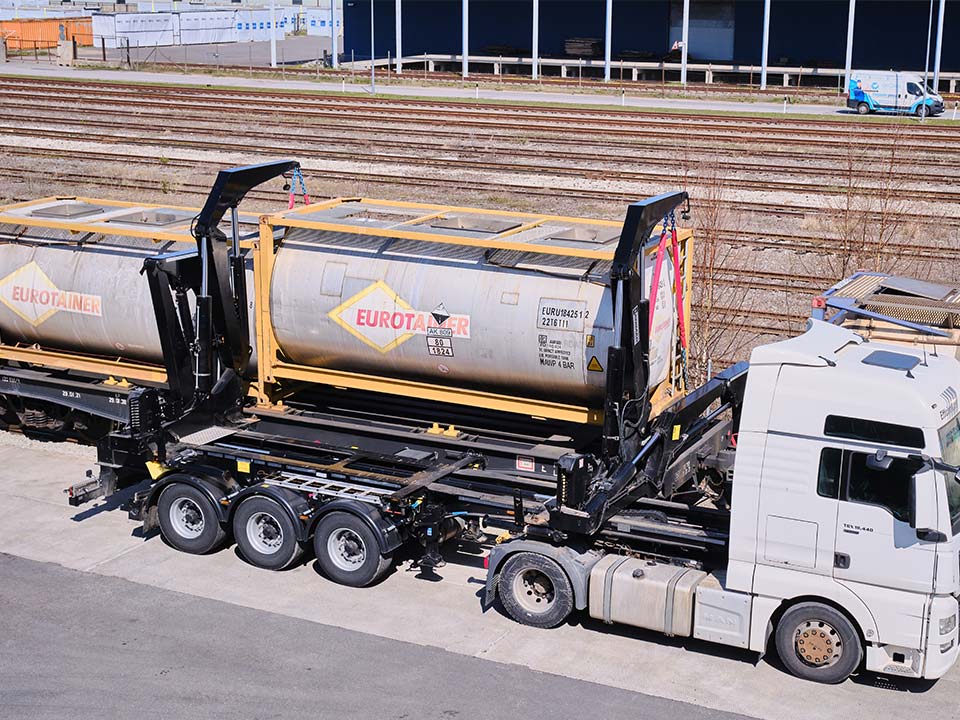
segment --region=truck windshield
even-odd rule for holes
[[[960,529],[960,482],[952,472],[940,472],[944,477],[952,530],[955,537]]]
[[[941,457],[944,463],[954,466],[960,465],[960,414],[958,414],[941,427],[938,432],[942,452]]]

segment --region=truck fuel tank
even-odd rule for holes
[[[691,568],[611,554],[604,557],[591,569],[589,587],[589,615],[606,623],[621,623],[680,637],[688,637],[692,634],[695,598],[699,584],[707,577],[707,573]]]

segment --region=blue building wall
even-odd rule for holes
[[[772,0],[769,64],[816,66],[843,66],[846,40],[847,0]],[[853,64],[857,67],[879,69],[921,69],[924,64],[929,4],[921,0],[861,0],[857,6]],[[530,0],[470,0],[470,52],[477,54],[510,54],[510,50],[530,54],[532,25]],[[614,0],[612,52],[615,59],[622,53],[662,57],[669,51],[670,0]],[[426,53],[459,53],[461,48],[461,0],[403,0],[403,52],[408,56]],[[564,40],[574,37],[604,38],[605,0],[540,0],[540,53],[545,56],[564,57]],[[763,0],[730,0],[734,6],[734,60],[743,63],[760,63]],[[370,0],[344,0],[345,55],[363,59],[370,56]],[[942,71],[960,71],[960,3],[946,4]],[[394,0],[374,0],[376,39],[376,56],[395,55]],[[696,46],[691,45],[691,56],[698,57]],[[934,35],[938,8],[935,4]]]

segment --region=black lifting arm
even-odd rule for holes
[[[197,298],[196,388],[195,399],[200,402],[209,395],[213,386],[214,358],[216,353],[224,370],[232,370],[240,376],[245,372],[252,352],[249,338],[244,260],[240,252],[237,207],[250,190],[263,183],[300,167],[297,161],[278,161],[238,167],[220,171],[203,207],[194,220],[192,231],[197,242],[202,266],[200,291]],[[226,234],[218,228],[227,211],[231,212],[232,242],[228,245]]]
[[[748,363],[738,363],[717,375],[670,407],[652,422],[650,430],[634,453],[614,468],[572,512],[560,503],[550,510],[550,524],[553,529],[588,535],[597,532],[612,517],[642,497],[656,497],[663,488],[663,481],[672,462],[680,453],[701,442],[723,413],[730,412],[733,417],[734,433],[738,427],[748,369]],[[714,403],[719,403],[715,409],[709,410]]]
[[[642,437],[650,410],[647,396],[649,341],[648,313],[649,301],[643,279],[643,252],[656,225],[681,204],[689,202],[688,194],[683,191],[663,194],[634,203],[629,206],[615,253],[610,276],[610,282],[614,308],[614,344],[608,349],[604,421],[604,455],[607,460],[614,460],[624,456],[620,435],[621,414],[627,401],[635,401],[640,403],[638,437]]]

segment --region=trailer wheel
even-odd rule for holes
[[[822,683],[835,684],[845,680],[859,667],[863,654],[862,644],[857,630],[846,616],[830,606],[815,602],[806,602],[789,609],[780,620],[776,630],[776,645],[779,656],[789,671],[797,677]]]
[[[571,583],[562,568],[554,561],[538,553],[522,552],[508,558],[500,575],[498,586],[501,600],[508,614],[519,623],[535,627],[552,628],[563,622],[573,610],[574,601]]]
[[[392,554],[382,555],[377,538],[368,525],[354,514],[345,512],[331,512],[319,521],[314,538],[314,547],[317,560],[324,574],[330,579],[340,584],[355,587],[367,586],[385,574],[392,564]]]
[[[158,520],[162,535],[167,542],[178,550],[193,554],[206,554],[220,545],[226,536],[212,503],[206,495],[195,487],[182,483],[173,483],[162,491],[158,503]]]
[[[861,115],[867,115],[870,111],[869,104],[862,102],[857,104],[857,112]]]
[[[233,534],[239,549],[245,560],[257,567],[272,570],[280,570],[289,566],[300,555],[301,549],[294,524],[289,515],[279,504],[270,498],[257,496],[243,501],[233,517]]]

